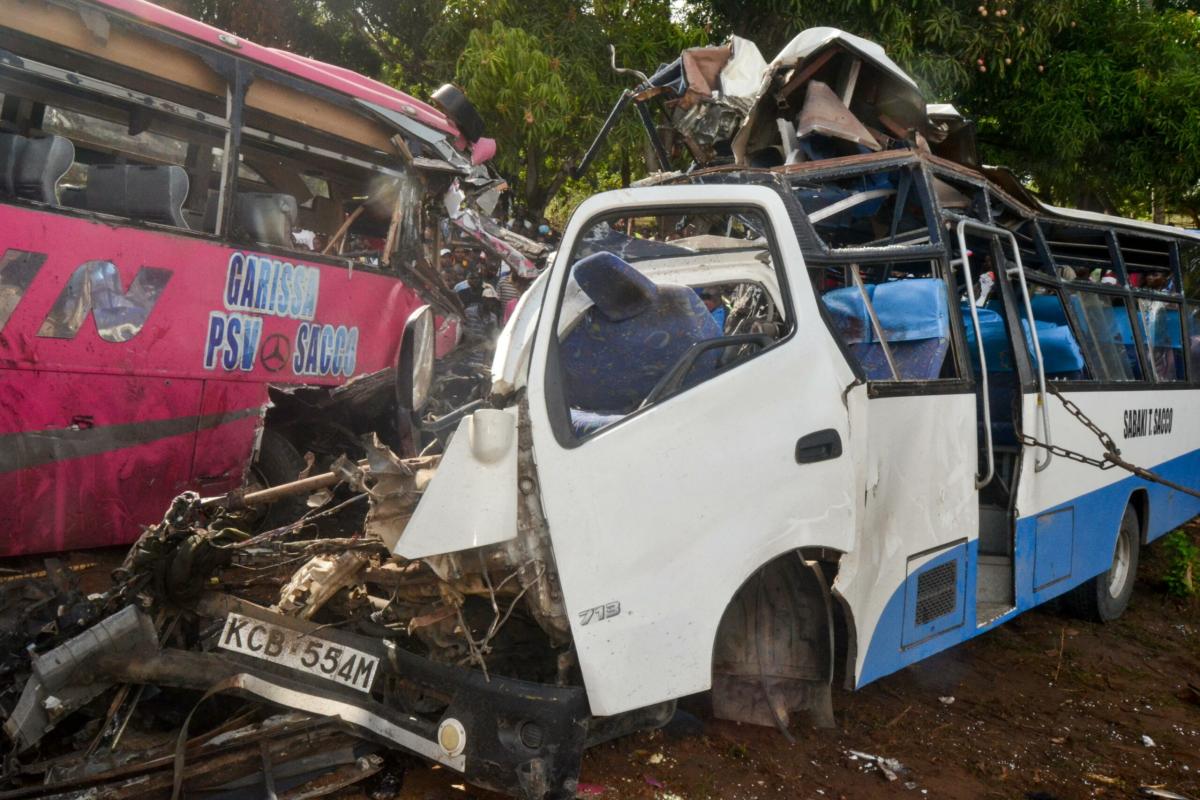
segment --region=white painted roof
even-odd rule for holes
[[[894,62],[887,55],[884,49],[876,43],[832,27],[818,27],[804,30],[789,42],[774,59],[771,66],[783,65],[796,62],[807,57],[831,43],[839,41],[874,62],[898,79],[906,83],[919,93],[920,89],[915,81]]]
[[[1040,209],[1052,215],[1078,221],[1143,230],[1147,232],[1194,239],[1200,241],[1200,232],[1174,226],[1164,225],[1125,218],[1094,212],[1055,206],[1039,202]]]

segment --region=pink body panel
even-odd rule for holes
[[[201,380],[0,369],[0,432],[9,433],[15,424],[25,431],[52,431],[66,427],[77,427],[52,441],[45,437],[12,441],[6,445],[5,462],[30,463],[28,468],[0,473],[0,556],[127,543],[141,531],[138,526],[161,518],[171,497],[188,488],[195,431],[159,431],[167,434],[142,444],[89,455],[85,437],[97,431],[108,431],[114,447],[131,434],[126,423],[136,420],[174,420],[195,418],[200,407]]]
[[[109,224],[71,214],[0,205],[0,556],[130,542],[142,526],[159,520],[170,499],[185,487],[215,493],[239,485],[251,454],[269,383],[339,384],[354,375],[395,365],[406,319],[421,302],[417,295],[393,277],[296,258],[235,248],[205,237]]]

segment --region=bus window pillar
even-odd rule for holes
[[[233,226],[242,128],[246,93],[252,78],[246,65],[239,60],[234,62],[227,80],[226,105],[226,118],[227,126],[224,144],[220,186],[218,200],[216,234],[224,239],[229,237]]]

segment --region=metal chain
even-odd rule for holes
[[[1041,448],[1056,456],[1095,467],[1101,470],[1111,469],[1118,465],[1113,461],[1108,459],[1109,455],[1115,454],[1119,456],[1120,452],[1112,438],[1098,426],[1074,403],[1059,392],[1058,388],[1048,382],[1045,388],[1059,399],[1070,414],[1097,436],[1105,450],[1106,457],[1099,459],[1090,457],[1063,447],[1045,443],[1023,433],[1019,436],[1023,444]]]
[[[1132,464],[1122,458],[1120,449],[1116,445],[1114,439],[1092,421],[1077,405],[1063,395],[1056,386],[1047,382],[1046,387],[1048,391],[1060,400],[1066,410],[1098,438],[1105,450],[1105,455],[1100,460],[1062,447],[1045,443],[1023,433],[1019,438],[1024,445],[1038,447],[1058,456],[1103,470],[1119,467],[1143,479],[1158,483],[1196,498],[1200,498],[1200,491],[1195,490],[1170,481],[1150,471]]]

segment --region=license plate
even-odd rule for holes
[[[373,655],[284,627],[234,613],[229,613],[219,641],[220,648],[254,657],[329,680],[365,692],[370,691],[377,675],[379,659]]]

